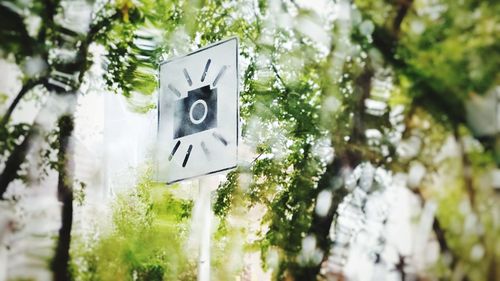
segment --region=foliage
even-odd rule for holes
[[[102,231],[100,235],[87,249],[84,240],[74,243],[74,259],[73,268],[75,280],[191,280],[195,278],[195,264],[192,258],[185,252],[184,247],[188,234],[189,220],[193,202],[174,198],[172,194],[163,186],[154,183],[147,179],[143,179],[134,190],[126,194],[121,194],[113,204],[112,215],[113,229],[108,233]]]

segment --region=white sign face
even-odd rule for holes
[[[236,37],[210,45],[185,56],[172,59],[162,63],[160,67],[159,113],[158,120],[157,176],[158,180],[169,184],[182,180],[235,168],[237,164],[238,132],[239,128],[238,91],[238,42]]]

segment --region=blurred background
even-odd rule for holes
[[[297,0],[179,1],[159,0],[0,0],[0,276],[0,280],[196,280],[202,213],[199,204],[200,187],[196,179],[172,185],[155,182],[153,170],[157,128],[158,64],[231,36],[239,37],[241,139],[237,169],[214,177],[219,184],[210,188],[212,209],[211,248],[211,280],[500,280],[500,5],[499,1],[450,0]]]

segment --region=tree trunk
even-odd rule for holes
[[[70,160],[71,154],[69,142],[74,126],[73,116],[69,114],[61,116],[58,123],[59,129],[59,142],[58,161],[59,166],[58,189],[58,198],[62,205],[61,220],[61,226],[59,232],[59,237],[54,258],[52,262],[52,267],[54,274],[54,281],[71,280],[71,274],[69,268],[70,257],[69,253],[71,238],[71,234],[73,215],[73,179],[71,171],[71,165]]]
[[[309,231],[316,239],[317,247],[322,250],[324,259],[328,257],[332,242],[329,236],[331,226],[333,222],[339,205],[348,193],[344,186],[342,173],[344,168],[354,168],[360,163],[363,158],[359,152],[349,149],[338,151],[332,163],[327,166],[325,172],[322,176],[315,191],[315,195],[316,201],[314,205],[315,209],[318,202],[317,197],[322,190],[330,190],[333,194],[331,205],[326,216],[320,216],[313,211],[313,217]],[[374,72],[370,65],[356,80],[358,87],[357,92],[359,96],[358,101],[354,108],[353,125],[351,137],[351,144],[364,144],[365,138],[364,132],[366,116],[365,109],[365,100],[370,96],[371,82]],[[321,268],[321,262],[320,264],[303,267],[295,274],[295,280],[316,280]]]
[[[326,216],[320,216],[313,211],[313,218],[308,233],[315,236],[317,243],[317,247],[323,251],[325,257],[327,257],[331,246],[331,242],[329,235],[331,226],[335,216],[338,207],[344,198],[348,193],[343,184],[343,177],[342,172],[344,168],[356,166],[360,161],[359,155],[348,151],[346,151],[339,155],[328,165],[326,170],[318,184],[316,191],[316,198],[322,190],[331,190],[333,194],[332,203]],[[302,267],[295,275],[296,280],[316,280],[321,268],[321,263],[313,266]],[[317,204],[316,200],[315,208]]]

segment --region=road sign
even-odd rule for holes
[[[175,58],[161,63],[160,68],[159,112],[158,119],[157,177],[159,181],[170,183],[227,170],[236,167],[237,159],[239,115],[238,104],[238,42],[236,37],[207,46],[182,57]]]

